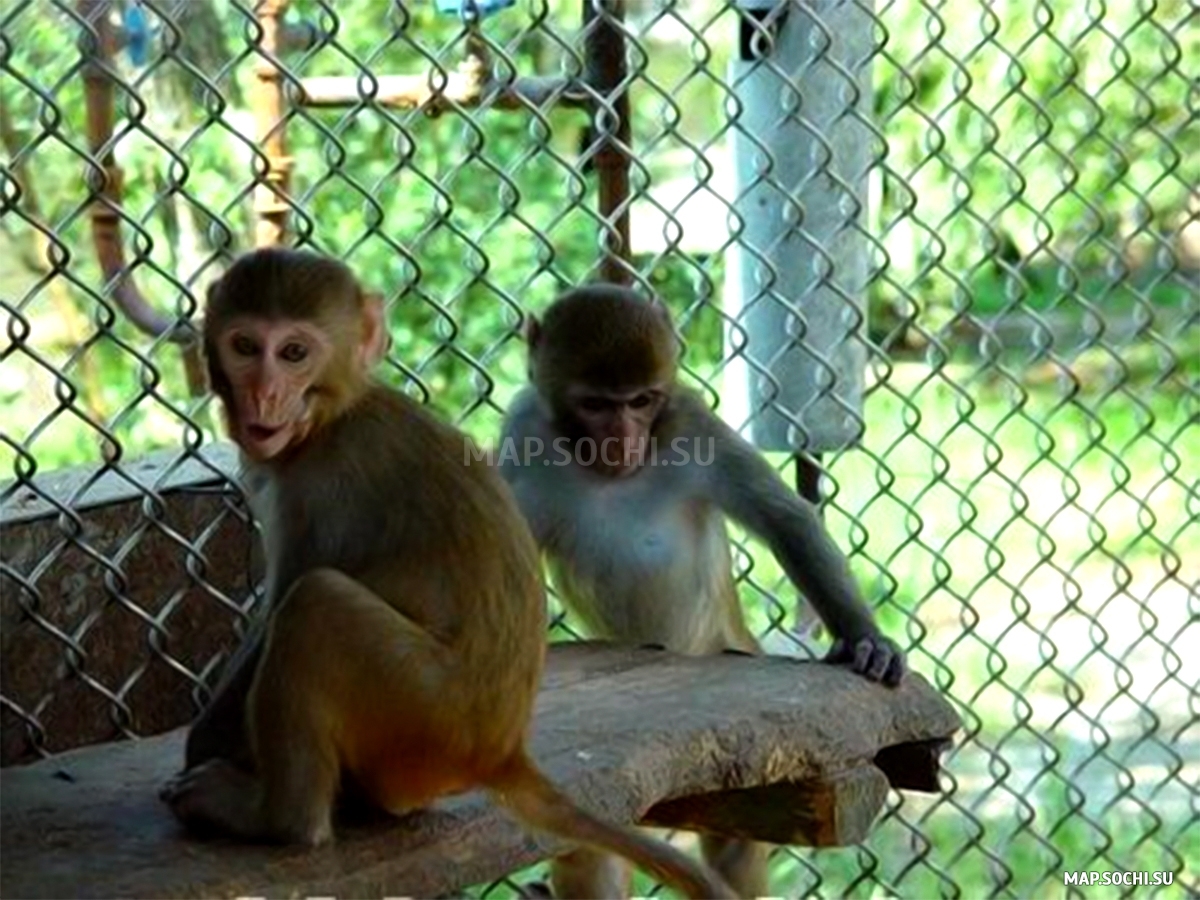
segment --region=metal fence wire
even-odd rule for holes
[[[798,451],[821,456],[824,515],[891,634],[964,715],[965,735],[947,757],[944,795],[895,795],[864,845],[836,850],[779,849],[772,884],[779,896],[1058,896],[1064,870],[1172,872],[1171,887],[1124,886],[1120,894],[1193,896],[1200,892],[1200,498],[1197,467],[1200,399],[1200,10],[1187,0],[790,2],[493,0],[476,4],[210,0],[8,0],[0,10],[0,309],[6,337],[0,347],[4,515],[39,504],[50,510],[48,550],[31,557],[8,525],[1,568],[5,658],[41,661],[40,679],[6,662],[0,702],[7,764],[65,749],[68,720],[99,722],[90,740],[147,734],[187,721],[226,658],[238,623],[255,602],[252,576],[217,584],[208,565],[220,533],[248,522],[237,492],[227,483],[181,520],[167,513],[163,488],[219,473],[220,431],[194,346],[198,298],[234,252],[284,239],[339,255],[388,297],[393,348],[386,375],[487,442],[524,374],[518,323],[565,286],[602,275],[642,284],[672,307],[686,343],[686,377],[790,474]],[[747,612],[770,652],[804,653],[812,636],[795,591],[763,548],[737,532],[736,574]],[[49,609],[42,600],[64,559],[80,558],[99,575],[71,589],[103,600]],[[82,516],[114,483],[139,503],[136,514],[90,532]],[[219,615],[226,631],[201,646],[187,640],[201,616]],[[107,622],[132,636],[118,659],[96,636]],[[141,711],[147,696],[169,690],[177,701],[165,719]],[[511,895],[510,881],[477,892]]]

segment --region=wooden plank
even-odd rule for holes
[[[750,788],[712,792],[669,801],[653,806],[641,820],[644,824],[762,840],[770,843],[822,847],[847,846],[863,841],[884,803],[889,786],[887,778],[875,765],[863,765],[824,778],[784,782]]]
[[[534,728],[533,753],[549,774],[582,804],[613,820],[636,823],[655,805],[682,797],[782,783],[784,790],[760,792],[755,816],[730,816],[726,825],[737,833],[769,839],[786,831],[789,809],[799,822],[787,834],[816,833],[797,807],[794,782],[836,782],[847,772],[867,767],[884,746],[949,738],[961,725],[951,706],[917,674],[893,691],[833,667],[778,658],[732,656],[685,658],[661,651],[579,643],[552,646]],[[439,896],[497,877],[563,849],[560,842],[528,836],[510,817],[479,794],[458,798],[396,821],[340,828],[336,844],[316,851],[196,840],[183,833],[157,798],[158,786],[182,764],[182,730],[159,737],[77,750],[31,765],[0,770],[0,893],[7,897],[388,896]],[[859,774],[827,792],[823,815],[853,806],[837,798],[837,791],[876,791]],[[824,834],[852,835],[856,829],[833,822]]]

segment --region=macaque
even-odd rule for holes
[[[761,653],[744,619],[734,582],[726,516],[763,539],[824,621],[835,641],[828,661],[848,664],[855,673],[895,686],[906,665],[899,648],[881,634],[852,577],[846,560],[826,531],[814,507],[784,485],[768,461],[708,409],[700,397],[676,384],[677,344],[668,312],[620,286],[597,284],[570,291],[554,302],[541,319],[527,323],[530,386],[514,400],[505,423],[499,465],[546,556],[550,573],[565,602],[593,636],[698,655],[724,652]],[[557,859],[551,880],[557,896],[625,897],[629,870],[615,860],[584,849]],[[766,845],[702,836],[705,857],[743,897],[766,895]]]
[[[185,769],[164,786],[161,796],[186,825],[243,839],[321,844],[333,838],[333,808],[345,783],[376,807],[396,815],[425,806],[441,797],[482,787],[529,827],[626,857],[691,897],[733,897],[727,886],[702,864],[633,828],[616,827],[581,810],[551,784],[527,755],[526,738],[544,661],[546,614],[537,548],[506,485],[493,468],[463,466],[465,436],[404,395],[373,380],[370,370],[386,348],[382,307],[340,262],[305,252],[269,248],[241,257],[208,292],[204,337],[212,384],[224,408],[227,428],[262,487],[256,500],[266,539],[268,620],[251,633],[211,704],[190,730]]]

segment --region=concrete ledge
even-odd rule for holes
[[[204,697],[198,681],[211,684],[228,653],[238,642],[238,626],[252,599],[261,561],[258,536],[230,479],[237,468],[236,453],[226,444],[203,448],[203,460],[167,451],[122,464],[120,471],[92,466],[70,468],[36,476],[30,484],[7,482],[0,490],[0,695],[0,764],[7,765],[122,736],[156,734],[190,721]]]

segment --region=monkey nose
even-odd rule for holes
[[[607,436],[618,439],[623,440],[631,436],[632,430],[632,424],[626,417],[619,415],[614,415],[607,420],[606,427]]]
[[[611,436],[621,441],[624,446],[628,447],[636,444],[641,435],[639,427],[636,423],[622,420],[614,424],[611,432]]]
[[[260,423],[276,422],[279,418],[281,393],[268,385],[254,392],[253,398],[254,408],[254,418]]]

